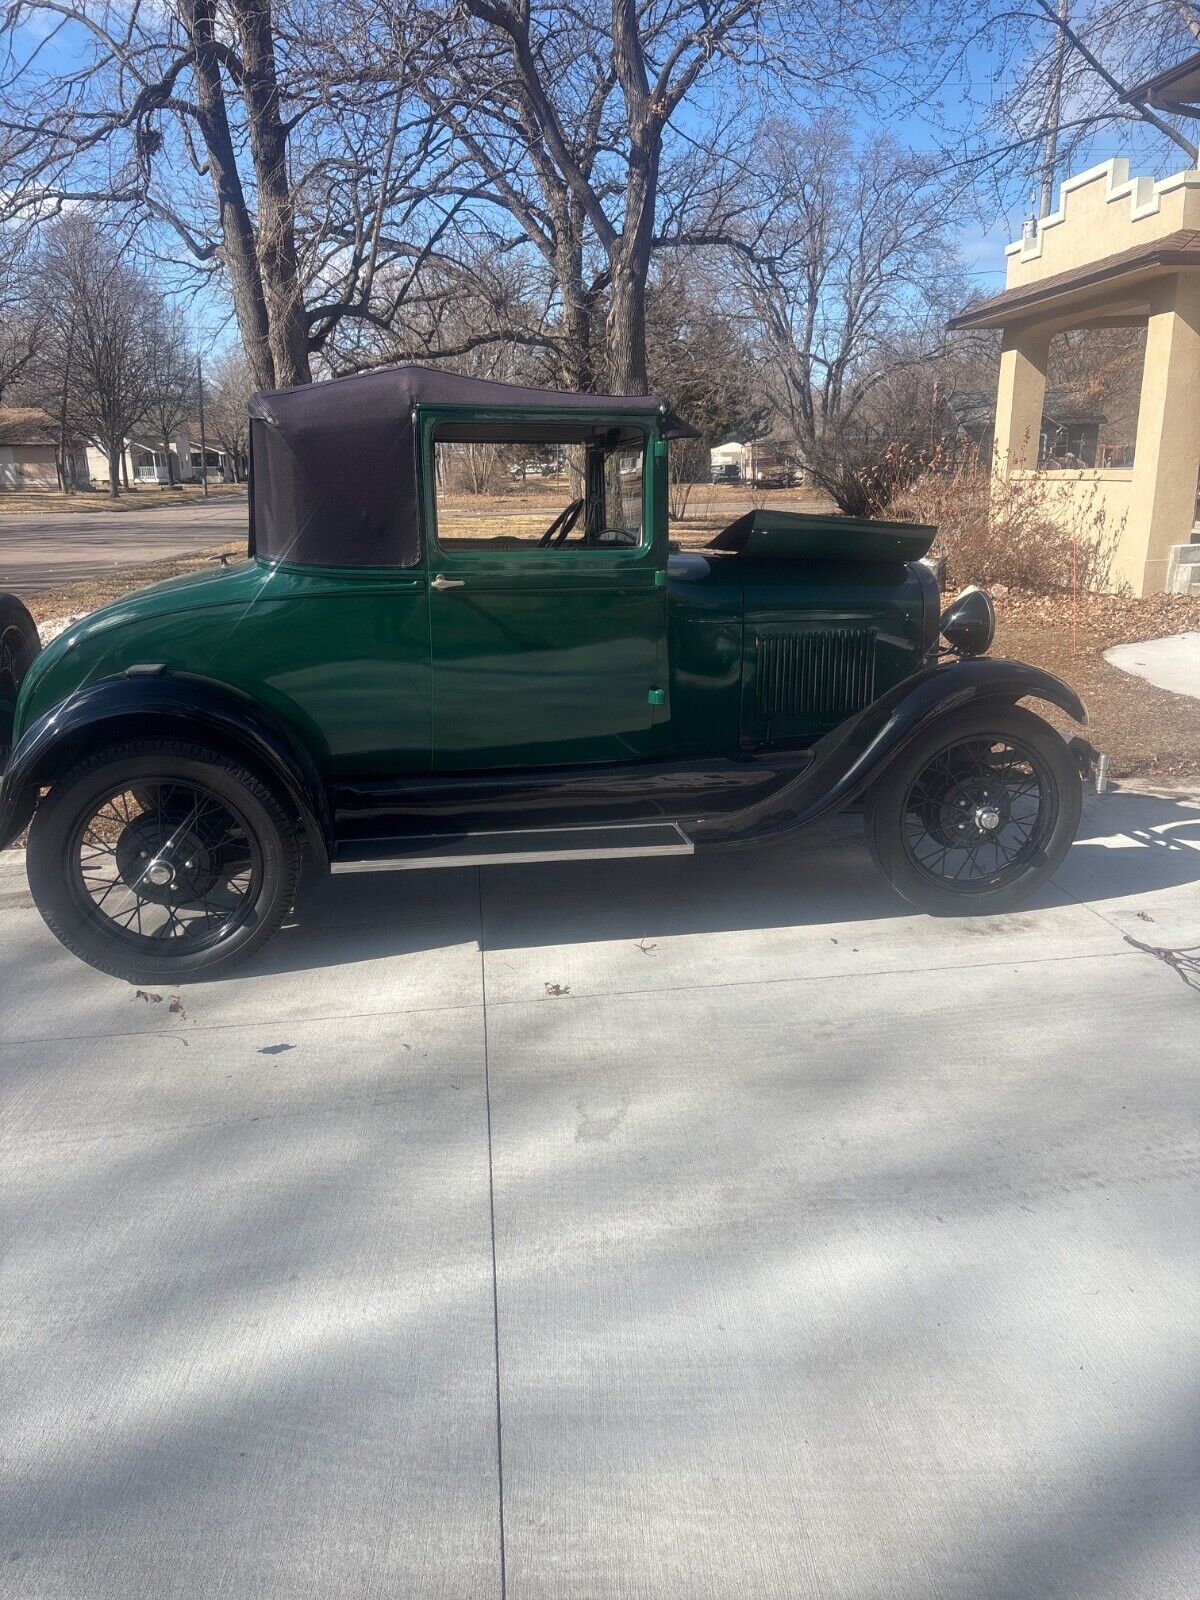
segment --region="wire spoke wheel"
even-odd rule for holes
[[[985,736],[961,740],[936,753],[916,774],[903,801],[901,830],[904,853],[915,870],[943,888],[965,895],[989,893],[1015,880],[1043,850],[1055,819],[1052,786],[1042,758],[1034,748],[1015,738]]]
[[[28,651],[27,642],[18,628],[11,625],[0,630],[0,697],[14,699],[19,684]]]
[[[175,780],[145,781],[104,791],[89,803],[77,821],[67,863],[74,898],[89,920],[122,943],[161,956],[192,954],[219,944],[252,915],[262,881],[263,862],[256,834],[235,804],[198,784]]]

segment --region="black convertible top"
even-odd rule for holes
[[[420,560],[416,410],[420,406],[460,406],[467,409],[546,412],[565,422],[598,413],[661,419],[667,436],[697,436],[658,397],[582,395],[489,381],[410,363],[328,381],[253,394],[250,404],[250,552],[268,559],[344,567],[411,566]]]

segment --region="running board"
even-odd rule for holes
[[[694,854],[694,844],[674,822],[613,825],[411,836],[365,841],[347,841],[333,848],[331,872],[346,873],[532,863],[568,860],[595,860]]]

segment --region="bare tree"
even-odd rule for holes
[[[133,217],[163,249],[182,247],[197,273],[220,276],[228,289],[251,368],[261,387],[309,381],[312,363],[344,318],[388,323],[407,278],[392,274],[388,295],[377,297],[384,265],[403,262],[415,275],[464,202],[446,183],[440,158],[448,142],[418,100],[409,106],[407,43],[392,50],[387,76],[372,84],[363,69],[377,43],[311,0],[177,0],[130,8],[111,0],[14,0],[7,9],[0,79],[0,218],[35,225],[75,202],[100,203]],[[47,34],[68,47],[48,52]]]
[[[996,207],[1016,198],[1037,217],[1050,210],[1055,182],[1066,172],[1086,164],[1100,139],[1110,147],[1114,135],[1144,151],[1151,162],[1165,155],[1199,159],[1193,124],[1135,94],[1136,87],[1196,50],[1200,32],[1200,5],[1194,0],[1049,0],[1034,0],[1025,8],[1014,8],[1005,0],[986,0],[978,7],[937,6],[934,31],[937,43],[930,53],[936,74],[924,84],[926,110],[935,122],[939,104],[954,108],[941,137],[943,165],[971,185],[981,214],[992,220]],[[979,71],[980,58],[988,60],[990,71]]]
[[[733,96],[741,74],[788,73],[794,82],[834,84],[851,68],[869,11],[876,51],[886,23],[879,9],[801,0],[785,6],[770,0],[616,0],[608,9],[538,0],[462,0],[427,28],[420,89],[439,118],[451,129],[487,197],[514,221],[552,274],[561,319],[564,378],[572,387],[590,388],[598,376],[616,391],[646,392],[646,293],[652,254],[660,244],[682,245],[687,205],[663,206],[665,171],[682,172],[696,141],[706,146],[704,166],[716,165],[717,133],[732,134],[731,123],[709,113],[701,138],[682,130],[685,105],[698,94]],[[596,351],[596,322],[603,306],[603,351]]]
[[[757,356],[746,329],[722,307],[719,274],[700,270],[692,253],[675,253],[659,257],[648,289],[647,336],[651,380],[654,391],[669,395],[675,412],[700,432],[700,438],[673,442],[669,458],[671,514],[673,521],[684,516],[694,483],[709,481],[711,447],[734,438],[743,440],[759,436],[766,426],[771,411]]]
[[[195,385],[195,358],[181,316],[161,298],[152,297],[148,310],[144,338],[147,395],[145,421],[162,447],[167,465],[169,482],[173,485],[177,482],[176,466],[171,447],[192,410]]]
[[[40,272],[39,249],[27,240],[0,236],[0,403],[6,392],[20,383],[35,362],[44,327],[44,303],[39,293]]]
[[[131,267],[106,236],[99,224],[82,212],[57,221],[48,238],[44,279],[47,297],[58,308],[56,350],[63,372],[63,416],[104,448],[108,458],[110,496],[119,496],[126,439],[146,414],[150,398],[148,332],[156,299],[146,278]]]
[[[217,443],[233,464],[235,481],[240,481],[249,446],[249,402],[256,385],[248,362],[243,352],[236,350],[224,354],[215,364],[206,383],[206,421]]]
[[[855,148],[839,119],[827,114],[804,126],[783,118],[768,119],[759,129],[752,148],[762,198],[756,213],[727,247],[730,298],[753,331],[767,370],[776,410],[810,472],[839,496],[852,441],[872,438],[875,451],[886,448],[893,425],[872,414],[872,401],[897,371],[926,362],[941,343],[946,310],[962,292],[956,277],[945,188],[927,165],[881,137]]]

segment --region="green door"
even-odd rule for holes
[[[666,557],[654,535],[653,451],[642,430],[606,422],[537,425],[529,418],[454,420],[443,415],[426,430],[429,611],[431,644],[434,770],[465,770],[634,760],[652,753],[665,718],[665,590],[659,575]]]

